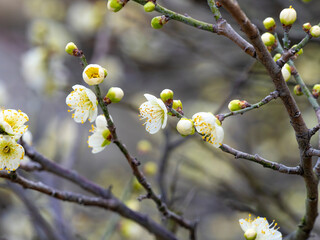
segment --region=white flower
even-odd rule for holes
[[[159,99],[152,95],[148,94],[144,94],[144,95],[148,101],[143,103],[139,108],[140,112],[140,116],[142,117],[140,120],[147,118],[146,122],[144,124],[146,125],[146,129],[150,134],[154,134],[160,130],[160,128],[164,129],[166,125],[167,121],[167,109],[165,105],[161,99]]]
[[[6,110],[2,110],[0,113],[0,131],[11,136],[14,136],[15,139],[19,139],[22,135],[24,133],[27,131],[28,126],[27,126],[23,124],[29,120],[29,119],[27,115],[19,110],[20,111],[17,111],[13,109],[8,109]]]
[[[94,133],[88,138],[88,143],[89,147],[93,148],[91,153],[97,153],[103,150],[106,146],[110,144],[111,140],[111,135],[110,131],[108,127],[107,121],[104,115],[99,115],[96,119],[96,126],[95,128],[92,124],[92,130],[89,130]]]
[[[68,111],[75,111],[75,112],[72,117],[74,118],[75,122],[79,122],[84,123],[89,117],[89,121],[92,122],[96,119],[97,115],[97,100],[95,94],[89,89],[81,85],[75,85],[71,88],[75,89],[67,96],[66,100],[66,104],[73,109]]]
[[[106,77],[107,73],[106,69],[102,68],[100,65],[96,64],[89,64],[83,71],[82,76],[85,82],[89,85],[97,85],[103,82],[104,78]]]
[[[220,125],[219,121],[212,113],[208,112],[200,112],[193,115],[192,119],[196,128],[197,132],[201,134],[203,139],[208,142],[214,145],[214,147],[219,148],[221,145],[224,137],[224,133],[223,129]]]
[[[267,218],[262,218],[258,217],[252,220],[250,213],[249,215],[249,219],[241,219],[239,220],[240,226],[245,233],[244,236],[249,240],[282,240],[282,234],[276,229],[275,228],[277,225],[277,223],[272,222],[270,225],[266,219]]]
[[[14,171],[19,167],[20,163],[24,156],[24,148],[15,141],[14,137],[6,135],[0,135],[0,170],[5,169],[9,171]]]

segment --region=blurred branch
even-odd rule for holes
[[[223,151],[230,154],[234,155],[236,159],[239,158],[245,159],[250,161],[255,162],[263,166],[263,167],[272,169],[282,173],[284,173],[296,175],[302,175],[302,170],[300,166],[294,167],[289,167],[282,164],[270,161],[263,158],[256,154],[254,155],[242,152],[231,147],[225,144],[222,144],[220,148]]]
[[[134,211],[127,207],[115,197],[110,197],[109,199],[105,199],[97,197],[91,197],[71,192],[65,191],[61,191],[50,187],[46,185],[41,182],[34,182],[27,179],[18,175],[16,172],[8,173],[4,171],[0,171],[0,177],[7,179],[24,187],[25,188],[32,189],[58,199],[64,201],[72,202],[80,205],[89,206],[94,206],[99,207],[110,210],[116,212],[122,216],[132,220],[139,224],[146,229],[158,237],[164,240],[178,240],[173,234],[151,219],[145,215],[139,213]]]
[[[30,201],[25,192],[19,187],[15,184],[12,183],[8,181],[7,184],[9,188],[10,189],[18,196],[27,209],[32,219],[32,223],[36,226],[35,227],[38,231],[40,230],[44,232],[41,234],[45,234],[45,238],[52,240],[62,240],[63,238],[56,233],[42,216],[32,201]],[[41,229],[37,229],[37,228],[39,228]]]

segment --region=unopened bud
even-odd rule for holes
[[[294,94],[298,96],[304,95],[303,94],[303,93],[300,85],[295,85],[294,90]]]
[[[316,98],[318,98],[320,94],[320,84],[315,84],[312,91],[312,95]]]
[[[293,9],[291,5],[289,8],[286,8],[281,11],[279,18],[280,18],[280,22],[285,26],[290,26],[295,22],[297,18],[297,14],[294,8]]]
[[[154,11],[155,7],[155,3],[151,1],[149,1],[144,5],[144,9],[146,12],[150,12]]]
[[[109,104],[110,103],[116,103],[121,101],[124,95],[124,93],[122,89],[118,87],[111,87],[108,91],[108,92],[105,97],[104,100],[105,102]]]
[[[148,161],[144,166],[144,168],[143,169],[145,174],[149,176],[155,176],[155,175],[157,172],[158,167],[156,163],[151,161]]]
[[[291,78],[291,73],[288,69],[288,67],[287,69],[284,65],[281,70],[282,75],[284,79],[286,82],[290,80],[289,79]]]
[[[291,66],[287,63],[285,63],[283,67],[285,67],[291,74]]]
[[[75,56],[74,55],[76,54],[74,54],[76,50],[78,50],[77,46],[72,42],[70,42],[66,45],[65,50],[68,54]]]
[[[172,108],[176,110],[183,110],[183,108],[181,100],[173,100],[173,103]]]
[[[316,25],[312,27],[311,26],[310,33],[312,36],[313,37],[317,38],[320,37],[320,27],[317,25]]]
[[[274,45],[276,39],[275,39],[274,35],[268,32],[267,32],[263,34],[262,34],[261,38],[263,42],[266,46],[270,46]]]
[[[240,100],[232,100],[228,105],[228,109],[233,112],[234,111],[242,110],[241,109],[240,104]]]
[[[282,55],[279,53],[278,53],[274,55],[273,59],[275,62],[280,59]]]
[[[269,31],[274,29],[276,25],[275,20],[271,17],[267,17],[269,18],[266,18],[263,22],[265,28]]]
[[[192,120],[186,118],[181,118],[177,124],[176,128],[179,133],[183,136],[193,135],[195,133],[194,124]]]
[[[164,89],[160,94],[160,98],[161,98],[163,102],[167,102],[171,100],[172,102],[173,100],[173,96],[174,94],[172,90],[168,89]]]
[[[125,4],[123,3],[125,2],[121,2],[117,0],[108,0],[107,6],[108,10],[115,12],[117,12],[121,10]]]
[[[158,17],[154,17],[151,21],[151,26],[155,29],[159,29],[163,27],[163,25],[164,25],[168,22],[168,18],[165,16],[156,16]]]
[[[247,239],[245,240],[255,240],[257,235],[257,232],[253,229],[249,229],[244,233],[244,237]]]
[[[303,27],[302,25],[304,31],[306,32],[310,32],[309,31],[311,28],[312,27],[310,23],[309,22],[304,24],[303,23]]]

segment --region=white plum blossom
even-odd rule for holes
[[[249,240],[249,239],[256,240],[282,240],[282,233],[277,230],[280,228],[276,228],[277,224],[273,221],[270,225],[268,222],[265,218],[258,217],[254,219],[251,219],[251,215],[249,213],[249,219],[241,219],[239,220],[240,226],[245,233],[244,234],[245,238]]]
[[[150,133],[150,134],[154,134],[160,130],[160,128],[164,129],[166,125],[167,121],[167,109],[165,105],[161,99],[159,99],[152,95],[148,94],[144,94],[144,95],[148,101],[145,102],[139,107],[141,119],[139,120],[146,119],[146,122],[143,124],[146,125],[146,131]]]
[[[212,113],[208,112],[200,112],[193,115],[192,120],[194,121],[194,125],[196,128],[197,132],[201,134],[203,139],[204,140],[214,145],[214,147],[218,148],[221,146],[224,136],[224,132],[220,122]]]
[[[22,135],[24,133],[27,131],[28,127],[27,125],[24,125],[29,119],[27,115],[19,110],[18,111],[13,109],[9,109],[5,110],[1,110],[0,115],[0,130],[2,134],[6,134],[12,136],[16,139],[19,139]]]
[[[92,130],[89,130],[94,133],[88,138],[88,144],[91,149],[92,147],[92,153],[97,153],[102,151],[106,146],[110,144],[111,140],[111,135],[110,131],[108,127],[107,121],[104,115],[99,115],[96,119],[96,126],[95,128],[92,124]]]
[[[107,71],[99,65],[97,64],[89,64],[83,71],[82,76],[85,82],[89,85],[97,85],[103,82],[104,79],[107,75]]]
[[[5,135],[0,135],[0,170],[6,169],[8,171],[15,171],[20,165],[20,161],[23,159],[24,155],[24,148],[16,142],[14,137],[13,136]]]
[[[96,119],[97,115],[97,99],[95,94],[89,89],[81,85],[75,85],[71,88],[75,89],[67,96],[66,100],[66,104],[73,109],[68,111],[75,111],[75,113],[71,116],[74,118],[75,122],[80,123],[78,122],[84,123],[89,117],[89,121],[92,122]]]

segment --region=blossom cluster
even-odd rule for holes
[[[182,110],[182,105],[180,100],[173,100],[173,94],[172,90],[164,89],[160,95],[161,98],[158,98],[152,95],[148,94],[144,94],[147,101],[141,104],[139,108],[140,112],[141,120],[145,119],[146,120],[144,124],[142,124],[146,126],[146,131],[152,134],[157,133],[161,128],[163,129],[167,126],[168,115],[173,115],[177,110],[177,114],[183,115],[178,109]],[[181,118],[177,125],[177,131],[183,136],[185,136],[194,134],[195,130],[201,135],[203,140],[210,143],[215,147],[218,148],[221,146],[224,136],[224,132],[220,122],[212,113],[208,112],[200,112],[193,115],[192,119],[188,119],[184,117]]]
[[[24,125],[29,119],[27,115],[19,110],[9,109],[1,110],[0,115],[0,170],[14,171],[20,166],[20,162],[24,156],[24,149],[21,145],[17,143],[18,139],[28,130],[28,126]]]
[[[98,116],[98,102],[97,97],[93,91],[86,87],[78,84],[73,86],[73,90],[66,98],[66,104],[72,109],[68,112],[74,112],[71,117],[78,123],[85,123],[88,119],[90,123],[95,121],[96,126],[92,125],[92,129],[89,131],[93,133],[88,139],[88,146],[92,149],[92,153],[97,153],[102,151],[111,141],[112,136],[111,135],[106,118],[103,114]],[[97,85],[103,82],[107,74],[107,70],[96,64],[90,64],[85,67],[82,76],[84,81],[89,85]],[[109,88],[109,90],[105,98],[105,104],[116,103],[122,99],[124,95],[122,89],[115,87]],[[66,52],[73,56],[73,54],[77,55],[78,49],[74,43],[68,43],[66,47]]]

